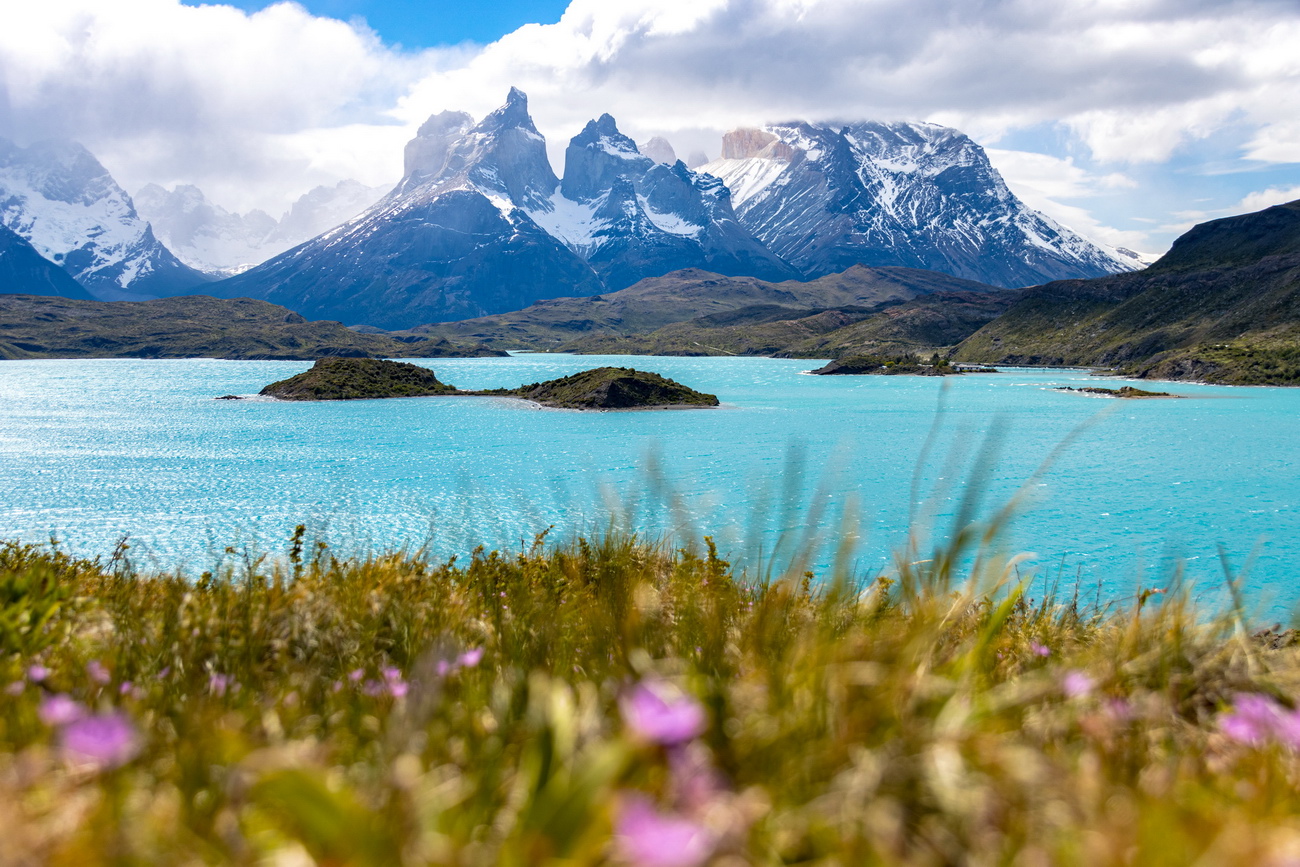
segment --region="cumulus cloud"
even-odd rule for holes
[[[665,134],[680,152],[717,152],[719,134],[730,127],[787,119],[916,119],[947,123],[990,143],[1017,129],[1053,124],[1096,161],[1115,164],[1162,163],[1186,144],[1234,128],[1252,160],[1300,162],[1300,18],[1292,0],[981,0],[574,0],[555,25],[527,25],[492,44],[409,54],[393,51],[362,25],[321,18],[287,2],[250,15],[226,6],[184,7],[176,0],[46,0],[6,10],[0,37],[0,134],[27,140],[54,134],[83,140],[132,188],[147,180],[197,183],[229,207],[274,207],[311,185],[349,175],[374,184],[400,173],[401,145],[421,121],[438,110],[461,109],[480,117],[499,104],[510,85],[523,87],[558,164],[566,141],[591,117],[609,110],[637,140]],[[1021,187],[1043,193],[1040,203],[1083,195],[1069,185],[1101,182],[1072,173],[1072,166],[1019,159]],[[1077,206],[1070,222],[1083,231],[1091,230]]]
[[[1029,206],[1099,242],[1153,255],[1149,250],[1150,240],[1147,232],[1116,229],[1103,224],[1085,208],[1062,200],[1085,200],[1136,188],[1137,182],[1123,172],[1095,173],[1076,165],[1073,159],[1064,159],[1036,153],[989,148],[986,153],[1014,193]]]
[[[1276,205],[1300,200],[1300,184],[1286,188],[1279,188],[1275,187],[1249,194],[1238,203],[1238,212],[1251,212],[1261,210]]]

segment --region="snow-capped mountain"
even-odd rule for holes
[[[63,268],[97,299],[116,300],[166,296],[187,293],[210,278],[183,264],[155,238],[148,223],[138,216],[131,199],[87,149],[72,142],[41,142],[25,149],[0,138],[0,222],[32,245],[41,255]]]
[[[608,113],[589,123],[568,145],[563,179],[556,190],[540,204],[526,208],[534,221],[588,262],[611,291],[626,288],[641,279],[692,266],[730,276],[752,276],[772,280],[791,279],[799,275],[754,238],[735,218],[726,186],[715,178],[693,172],[677,161],[671,166],[641,154],[634,141],[620,133],[613,118]]]
[[[170,191],[156,184],[149,184],[134,195],[137,212],[150,223],[157,237],[186,264],[210,274],[228,276],[239,273],[322,233],[357,215],[382,197],[392,186],[369,187],[353,180],[344,180],[333,186],[319,186],[298,199],[278,222],[264,211],[254,210],[244,214],[232,213],[209,201],[199,188],[180,184]]]
[[[311,318],[327,318],[394,329],[523,308],[539,299],[564,295],[592,295],[604,287],[583,260],[536,224],[524,209],[545,207],[558,184],[545,154],[545,143],[529,116],[525,94],[512,88],[505,104],[475,125],[467,115],[449,112],[429,119],[406,150],[406,176],[390,194],[355,219],[261,265],[217,285],[213,291],[225,297],[247,295],[283,304]]]
[[[0,225],[0,294],[19,294],[46,295],[85,300],[93,300],[92,296],[74,279],[59,267],[45,258],[24,239],[6,227]]]
[[[391,194],[356,219],[223,284],[216,291],[227,296],[245,294],[283,304],[312,317],[338,318],[349,324],[403,327],[521,309],[536,300],[621,289],[645,277],[687,267],[783,280],[798,274],[769,251],[735,220],[726,186],[716,179],[689,171],[683,164],[665,165],[643,155],[607,114],[592,122],[568,145],[563,183],[556,177],[546,156],[545,143],[528,113],[526,95],[512,88],[505,104],[479,123],[463,112],[444,112],[428,119],[405,149],[405,176]]]
[[[724,136],[722,157],[698,169],[721,178],[730,188],[737,217],[767,246],[810,278],[841,271],[854,264],[924,268],[1001,286],[1020,287],[1065,278],[1094,277],[1143,267],[1137,257],[1099,246],[1024,205],[1012,194],[981,148],[960,131],[933,124],[864,122],[843,126],[797,122],[734,131]]]

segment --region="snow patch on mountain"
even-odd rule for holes
[[[0,222],[30,243],[41,255],[63,268],[98,299],[121,300],[175,294],[203,282],[207,278],[182,264],[155,237],[148,223],[140,218],[131,199],[93,155],[78,143],[59,141],[40,142],[25,149],[0,138]]]
[[[1072,277],[1092,277],[1142,267],[1133,257],[1094,243],[1024,205],[1013,195],[982,149],[960,131],[934,124],[865,122],[843,125],[793,123],[731,131],[723,140],[723,157],[700,168],[728,184],[739,220],[774,251],[812,277],[839,271],[856,263],[926,268],[998,285],[1019,286]]]

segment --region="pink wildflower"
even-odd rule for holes
[[[701,734],[706,728],[706,716],[703,707],[690,696],[680,692],[661,682],[645,681],[636,685],[620,702],[621,711],[629,727],[642,738],[666,746],[687,742]]]
[[[89,677],[95,682],[101,685],[109,683],[111,676],[108,670],[97,660],[93,660],[86,665],[86,670]]]
[[[48,678],[51,673],[49,669],[42,665],[38,664],[33,664],[28,668],[27,673],[28,679],[36,683],[42,682]]]
[[[111,713],[85,717],[68,723],[62,730],[62,745],[69,758],[77,762],[93,765],[101,769],[115,768],[128,762],[139,752],[140,742],[134,725],[123,713]]]
[[[348,673],[348,678],[350,681],[355,683],[361,681],[365,675],[364,669],[358,668]]]
[[[462,667],[472,668],[477,666],[481,661],[484,655],[484,649],[480,647],[468,650],[458,656],[457,664]]]
[[[1271,697],[1263,694],[1242,694],[1235,697],[1232,711],[1221,715],[1219,722],[1220,728],[1227,737],[1241,743],[1258,746],[1273,740],[1294,748],[1300,748],[1300,712],[1286,710]]]
[[[1051,649],[1048,647],[1035,641],[1031,641],[1029,646],[1032,653],[1037,656],[1044,658],[1051,655]]]
[[[217,673],[212,673],[209,679],[209,692],[213,695],[219,697],[225,696],[227,692],[233,684],[233,679],[228,675]]]
[[[712,832],[704,826],[680,815],[660,813],[644,796],[630,795],[625,798],[616,823],[615,832],[620,853],[625,860],[639,867],[696,867],[706,862],[713,853],[718,841]]]
[[[66,694],[54,694],[44,698],[38,708],[37,714],[43,723],[49,726],[62,726],[83,718],[86,714],[86,709]]]
[[[1095,686],[1094,680],[1086,673],[1076,670],[1072,670],[1065,673],[1061,682],[1062,691],[1067,698],[1077,698],[1089,695]]]

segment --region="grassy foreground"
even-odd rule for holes
[[[787,578],[760,585],[743,582],[709,547],[697,554],[618,538],[436,563],[399,555],[347,560],[297,534],[286,560],[245,563],[197,581],[132,571],[124,558],[93,564],[41,546],[0,545],[0,861],[11,864],[185,863],[352,864],[1089,864],[1295,864],[1300,856],[1300,716],[1289,708],[1299,684],[1296,651],[1248,637],[1230,617],[1207,625],[1174,590],[1102,614],[1030,599],[1008,580],[1010,563],[975,557],[974,576],[955,574],[960,552],[943,552],[862,586]]]

